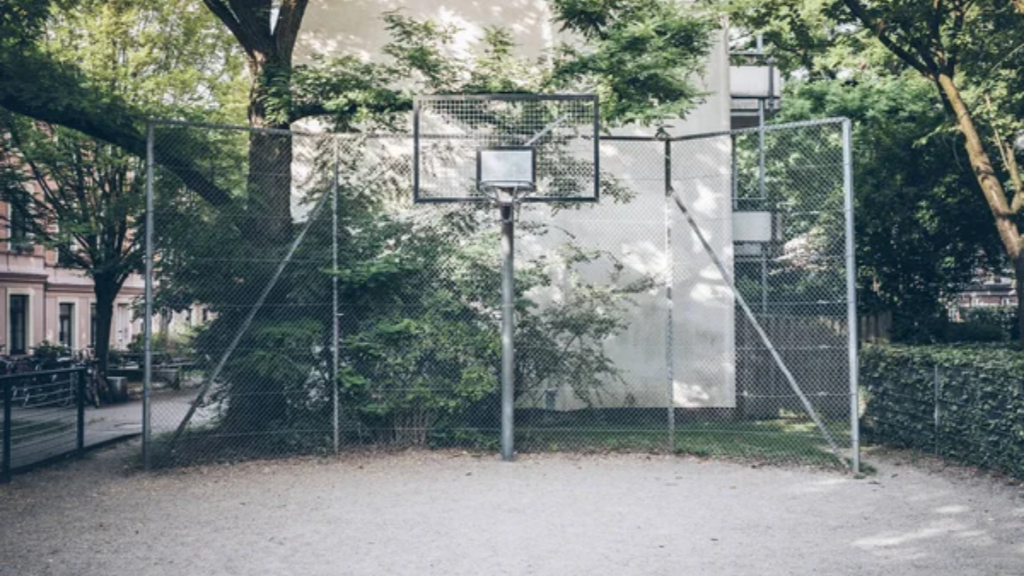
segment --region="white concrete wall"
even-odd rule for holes
[[[625,385],[610,385],[601,398],[604,406],[664,407],[668,404],[670,388],[674,406],[727,407],[735,405],[733,300],[716,269],[678,215],[676,208],[666,206],[664,171],[664,143],[609,142],[602,143],[602,171],[624,181],[637,195],[627,206],[610,202],[553,215],[543,207],[523,208],[522,219],[546,221],[576,237],[576,242],[585,247],[608,250],[624,263],[634,277],[645,273],[659,278],[658,288],[636,298],[629,329],[607,343],[606,351],[624,371]],[[467,54],[480,41],[485,27],[499,25],[511,30],[524,56],[537,56],[555,45],[560,37],[543,0],[522,0],[494,3],[460,0],[451,2],[375,0],[314,0],[308,10],[296,54],[299,62],[313,54],[356,53],[368,59],[376,58],[388,38],[380,15],[385,11],[401,7],[406,15],[455,24],[462,28],[453,48],[454,55]],[[672,184],[696,212],[712,244],[728,268],[732,268],[731,189],[729,180],[730,150],[718,140],[680,146],[673,156]],[[684,120],[673,122],[668,130],[673,136],[729,130],[730,122],[729,67],[726,36],[723,30],[710,55],[705,74],[696,80],[710,96]],[[552,253],[567,237],[556,232],[540,238],[522,235],[517,239],[519,258]],[[674,306],[671,325],[674,381],[669,384],[666,352],[669,330],[665,280],[671,263]],[[559,409],[573,409],[582,405],[564,388],[555,399]],[[609,270],[592,268],[580,271],[586,281],[603,281]],[[540,296],[541,300],[565,298],[566,283]],[[666,209],[672,216],[672,258],[667,251]],[[615,134],[649,134],[652,130],[641,126],[616,130]],[[555,265],[551,271],[557,279],[561,273]]]
[[[382,19],[383,12],[401,9],[403,14],[420,20],[431,19],[440,23],[457,25],[461,30],[453,44],[453,55],[466,55],[482,39],[484,29],[490,26],[502,26],[510,30],[526,56],[535,56],[555,44],[557,31],[551,23],[551,13],[545,0],[509,0],[501,2],[482,2],[475,0],[457,0],[444,2],[425,0],[312,0],[307,9],[296,50],[296,61],[301,61],[313,54],[355,54],[369,60],[379,57],[381,47],[390,40]]]

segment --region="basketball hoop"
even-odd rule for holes
[[[518,146],[501,146],[503,147],[482,148],[477,151],[477,186],[480,193],[491,198],[499,207],[519,203],[522,197],[535,191],[536,169],[536,151],[534,147]]]
[[[490,202],[499,208],[502,232],[502,285],[501,456],[507,462],[514,458],[514,335],[515,313],[514,270],[514,211],[522,202],[598,202],[600,186],[599,149],[600,142],[598,97],[591,94],[557,95],[493,94],[489,95],[445,95],[416,97],[413,110],[413,198],[415,203]]]
[[[484,196],[490,198],[495,205],[499,206],[509,206],[516,205],[522,202],[525,197],[534,190],[532,183],[524,181],[520,182],[505,181],[495,182],[481,181],[478,185],[479,192]]]
[[[495,189],[514,190],[515,202],[532,203],[596,202],[599,198],[599,154],[600,140],[598,99],[596,95],[491,94],[418,96],[413,102],[413,199],[415,203],[493,202]]]

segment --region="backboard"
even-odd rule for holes
[[[596,95],[491,94],[487,95],[443,95],[417,97],[414,102],[414,152],[413,157],[414,201],[418,203],[463,202],[489,202],[494,200],[493,192],[505,184],[519,191],[518,202],[596,202],[599,197],[599,103]]]

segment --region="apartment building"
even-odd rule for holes
[[[1010,310],[1015,309],[1018,304],[1018,297],[1013,280],[1011,278],[994,274],[987,274],[978,278],[962,292],[957,295],[956,304],[951,310],[951,319],[958,321],[963,320],[967,310],[979,308],[1004,308]]]
[[[0,343],[4,354],[17,355],[28,354],[42,342],[60,343],[75,350],[93,346],[97,340],[95,304],[92,280],[82,271],[62,266],[55,251],[36,245],[16,216],[9,218],[9,206],[0,202],[0,219],[6,229],[0,244],[0,294],[3,304],[0,308]],[[113,348],[124,349],[141,329],[141,323],[133,317],[133,302],[143,295],[143,279],[134,274],[125,284],[116,301],[110,341]]]

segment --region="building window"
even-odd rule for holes
[[[70,303],[59,303],[59,340],[60,344],[70,349],[73,349],[73,330],[74,304]]]
[[[126,349],[132,338],[132,331],[130,309],[128,304],[117,304],[117,324],[118,328],[117,337],[117,348],[121,350]]]
[[[89,341],[91,347],[95,348],[96,344],[97,334],[97,323],[96,304],[91,302],[90,307],[90,334]]]
[[[203,323],[204,323],[208,322],[209,318],[209,312],[207,309],[203,309],[202,312],[202,319]]]
[[[9,214],[10,240],[9,239],[11,251],[20,253],[30,251],[31,247],[29,233],[29,224],[25,212],[14,205],[8,205]]]
[[[77,267],[76,262],[68,255],[68,251],[74,249],[69,245],[56,248],[57,266],[63,268],[73,268]]]
[[[27,354],[27,333],[28,295],[11,295],[9,302],[9,339],[8,341],[10,354]]]

